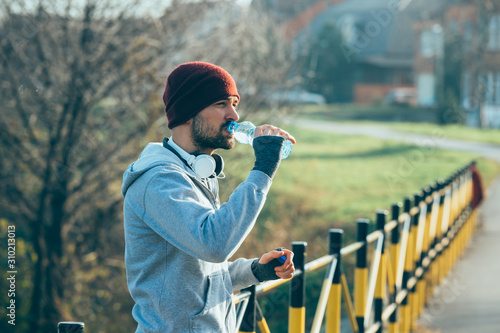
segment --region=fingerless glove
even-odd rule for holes
[[[261,264],[259,263],[259,259],[255,259],[251,266],[252,271],[256,278],[261,282],[272,280],[280,279],[281,278],[276,275],[274,268],[283,265],[282,263],[281,263],[276,259],[271,260],[270,262],[265,264]]]
[[[253,170],[257,170],[261,171],[265,173],[271,178],[273,178],[279,166],[281,159],[281,153],[283,145],[285,139],[281,137],[277,136],[260,136],[255,138],[253,142],[253,146],[256,159],[255,164]]]

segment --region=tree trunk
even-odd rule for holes
[[[45,234],[46,254],[45,277],[44,289],[45,295],[45,299],[49,300],[43,309],[44,318],[43,319],[43,333],[56,328],[59,321],[70,320],[63,311],[64,307],[64,269],[62,266],[63,249],[62,238],[62,224],[64,216],[64,205],[66,201],[66,197],[63,192],[58,191],[51,198],[51,215],[50,223]]]
[[[34,267],[33,285],[33,289],[31,301],[30,320],[30,332],[39,332],[39,323],[41,311],[41,304],[43,297],[42,298],[43,273],[42,262],[43,254],[41,240],[42,236],[41,231],[42,220],[37,220],[32,223],[33,226],[35,226],[31,239],[37,258]]]

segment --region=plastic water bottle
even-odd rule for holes
[[[233,121],[229,124],[227,129],[231,133],[233,133],[237,141],[243,144],[248,144],[253,145],[254,133],[256,126],[250,122],[246,121],[239,123]],[[293,144],[290,140],[286,140],[283,145],[281,157],[283,159],[287,158],[291,152]]]

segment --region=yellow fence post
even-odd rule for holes
[[[457,215],[457,209],[456,207],[458,195],[457,190],[456,174],[454,174],[450,184],[452,192],[451,193],[451,201],[449,226],[448,230],[449,240],[449,244],[447,248],[447,265],[446,270],[447,276],[454,264],[455,258],[455,248],[456,242],[454,242],[455,234],[455,227]]]
[[[387,256],[385,252],[385,231],[386,217],[388,213],[386,210],[377,210],[376,215],[376,226],[378,231],[382,233],[382,237],[379,241],[381,242],[380,250],[381,254],[375,289],[374,300],[374,321],[380,323],[377,333],[382,333],[383,329],[383,323],[382,318],[383,306],[384,298],[386,294],[387,264]]]
[[[406,295],[403,299],[401,303],[401,328],[402,332],[406,333],[410,331],[411,319],[411,296],[408,289],[408,282],[412,274],[413,266],[413,228],[412,224],[413,220],[413,216],[411,216],[411,204],[412,202],[410,198],[405,198],[404,203],[404,212],[409,215],[410,215],[411,221],[409,224],[408,236],[407,240],[406,253],[402,253],[399,255],[405,256],[403,277],[402,282],[402,289],[407,291]]]
[[[415,277],[416,270],[420,265],[420,253],[417,252],[417,250],[421,244],[419,239],[420,217],[420,204],[423,199],[423,193],[419,193],[414,196],[414,210],[415,212],[412,220],[413,224],[412,228],[413,239],[412,258],[413,264],[411,272],[411,276]],[[420,300],[419,302],[419,290],[418,279],[417,282],[413,284],[412,288],[410,290],[411,309],[410,326],[410,331],[413,330],[415,322],[418,316]]]
[[[326,316],[326,333],[340,333],[341,317],[341,292],[342,294],[341,285],[341,256],[340,252],[342,247],[342,240],[343,230],[339,229],[330,229],[329,236],[329,254],[336,256],[337,260],[336,268],[331,282],[332,284],[329,295]]]
[[[364,244],[356,251],[356,266],[354,274],[355,275],[354,282],[354,301],[357,324],[358,324],[359,333],[364,333],[365,329],[364,322],[364,315],[366,306],[368,278],[367,257],[367,240],[369,220],[367,219],[357,219],[357,241]]]
[[[290,304],[289,311],[288,332],[293,333],[305,333],[305,311],[306,311],[304,303],[305,291],[305,266],[306,250],[307,242],[292,242],[292,250],[294,253],[294,263],[296,270],[300,270],[302,274],[295,275],[292,279],[290,286]]]
[[[445,195],[446,194],[445,187],[445,181],[441,178],[438,182],[438,189],[440,198],[439,205],[438,222],[437,220],[436,232],[435,247],[436,251],[435,266],[435,277],[434,284],[435,286],[440,284],[442,279],[443,271],[442,265],[443,257],[443,247],[441,243],[442,242],[443,234],[442,227],[444,215],[444,211]]]
[[[398,291],[396,287],[397,283],[397,275],[399,264],[399,257],[400,247],[399,243],[400,239],[400,226],[399,217],[400,213],[401,203],[392,204],[391,215],[392,213],[391,220],[396,221],[396,225],[391,232],[391,242],[390,249],[392,272],[393,278],[392,276],[393,286],[392,285],[393,292],[390,298],[391,303],[396,303],[396,295]],[[399,333],[398,316],[398,309],[397,305],[393,312],[389,318],[388,333]]]
[[[418,258],[418,265],[422,270],[422,274],[419,278],[418,284],[419,302],[417,312],[417,316],[420,316],[422,313],[426,303],[428,283],[427,284],[428,267],[424,267],[423,262],[424,258],[426,258],[428,254],[430,246],[430,228],[432,213],[432,191],[429,185],[423,189],[423,195],[422,200],[425,207],[425,215],[423,218],[424,226],[422,226],[424,235],[422,241],[420,258]]]
[[[439,283],[442,283],[443,279],[447,276],[448,272],[449,260],[449,243],[448,234],[452,218],[451,213],[451,198],[453,194],[452,186],[451,182],[452,182],[451,178],[447,178],[443,184],[444,192],[444,197],[443,212],[441,224],[441,246],[442,244],[440,259],[439,279]]]
[[[431,219],[429,243],[429,249],[433,251],[433,256],[429,258],[430,260],[428,268],[426,303],[427,304],[437,283],[437,272],[438,270],[436,265],[437,253],[436,247],[438,234],[439,224],[439,218],[441,210],[440,207],[440,185],[438,181],[437,181],[431,185],[432,190],[431,197],[432,198],[431,211]]]
[[[459,200],[459,191],[458,176],[455,172],[453,179],[452,210],[451,228],[453,231],[453,235],[450,240],[450,260],[449,262],[448,273],[454,265],[457,258],[457,246],[458,242],[456,240],[457,236],[456,232],[456,228],[458,220]]]
[[[257,301],[256,304],[256,315],[257,325],[259,328],[261,333],[270,333],[270,330],[267,324],[267,322],[262,313],[262,311]]]

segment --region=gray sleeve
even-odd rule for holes
[[[234,291],[242,289],[253,285],[261,283],[255,276],[252,271],[251,266],[254,261],[259,259],[247,259],[241,258],[229,263],[229,271]]]
[[[156,233],[176,247],[190,255],[209,262],[224,262],[233,255],[250,232],[264,204],[272,180],[261,171],[251,171],[246,180],[237,187],[227,202],[221,205],[219,209],[215,209],[204,193],[201,192],[185,174],[174,172],[160,172],[149,181],[144,193],[144,214],[142,218]]]

